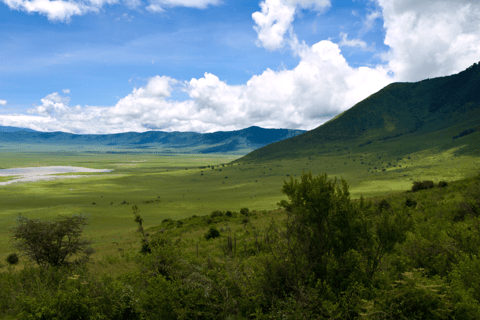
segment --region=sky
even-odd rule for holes
[[[319,126],[392,82],[410,82],[457,73],[480,60],[480,0],[199,0],[0,0],[0,125],[30,128],[39,131],[60,131],[83,134],[107,134],[133,131],[143,132],[152,130],[206,132],[238,130],[252,126],[310,130]]]

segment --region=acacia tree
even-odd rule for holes
[[[86,215],[75,215],[71,217],[62,217],[57,221],[42,221],[38,219],[30,219],[20,215],[17,219],[17,224],[12,231],[12,240],[13,246],[29,258],[41,266],[60,266],[70,264],[69,258],[76,255],[78,256],[74,263],[84,263],[88,261],[90,256],[95,251],[90,247],[91,241],[81,237],[84,226],[88,224]]]

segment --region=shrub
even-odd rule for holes
[[[434,187],[434,185],[433,181],[427,180],[421,182],[419,181],[414,181],[413,184],[411,191],[414,192],[421,190],[428,189],[430,189]]]
[[[224,216],[223,215],[223,214],[220,210],[216,210],[214,211],[210,214],[210,216],[211,218],[220,217]]]
[[[206,240],[214,239],[218,237],[220,237],[220,232],[214,227],[210,227],[210,228],[204,236]]]
[[[245,207],[240,209],[240,213],[243,215],[248,215],[249,211],[249,209]]]
[[[415,208],[417,204],[418,203],[414,200],[410,198],[407,198],[405,201],[405,206],[410,207],[411,207]]]
[[[448,183],[447,182],[442,180],[442,181],[439,182],[437,186],[440,188],[447,187],[448,185]]]
[[[18,264],[19,260],[19,258],[17,254],[16,253],[12,253],[7,256],[6,261],[9,265],[14,265]]]
[[[385,199],[383,199],[377,204],[379,211],[388,210],[392,207],[391,206],[389,202]]]
[[[228,217],[231,217],[232,216],[232,212],[230,211],[226,211],[225,215]]]

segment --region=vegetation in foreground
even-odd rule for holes
[[[129,261],[136,267],[117,276],[99,273],[89,263],[61,266],[25,264],[24,268],[16,269],[12,266],[19,261],[13,257],[0,274],[0,311],[5,318],[26,319],[373,319],[478,319],[480,315],[480,285],[476,280],[480,274],[480,175],[459,181],[434,183],[426,181],[416,181],[411,190],[386,197],[351,200],[348,185],[345,180],[330,179],[325,175],[303,174],[300,179],[285,181],[282,190],[287,198],[279,202],[284,211],[252,212],[246,208],[237,212],[215,210],[208,216],[194,216],[180,220],[165,219],[158,227],[144,229],[140,209],[134,206],[133,223],[138,224],[140,241],[135,254],[121,254],[109,264],[112,271],[123,261]]]

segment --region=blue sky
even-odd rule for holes
[[[255,1],[201,0],[92,0],[86,1],[0,0],[0,125],[22,126],[42,131],[62,131],[80,133],[108,133],[149,130],[211,132],[221,130],[233,130],[255,125],[264,127],[313,129],[393,81],[414,81],[459,72],[480,59],[480,5],[475,1],[430,1],[424,5],[412,0],[275,0]]]

